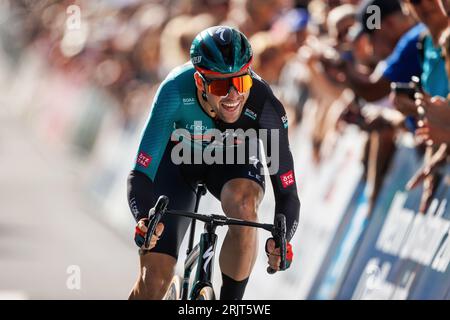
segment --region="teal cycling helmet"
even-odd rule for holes
[[[225,74],[238,72],[246,68],[250,65],[253,55],[251,47],[249,42],[243,33],[231,27],[225,26],[216,26],[207,29],[199,33],[193,41],[190,50],[190,59],[197,71],[207,74]]]

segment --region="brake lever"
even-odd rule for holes
[[[281,259],[280,266],[280,270],[286,270],[286,248],[287,244],[286,237],[286,220],[285,216],[281,214],[277,214],[272,232],[272,235],[275,241],[276,248],[280,248],[280,255]],[[267,271],[269,274],[273,274],[277,272],[277,271],[268,266]]]
[[[151,210],[150,208],[148,219],[149,219],[149,223],[147,232],[145,238],[144,247],[145,249],[149,247],[149,242],[150,244],[151,237],[154,233],[157,225],[161,219],[165,212],[167,208],[169,200],[167,196],[161,195],[158,199],[155,205]]]

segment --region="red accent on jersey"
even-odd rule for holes
[[[150,164],[152,160],[152,157],[143,152],[140,152],[137,159],[136,163],[146,168],[150,165]]]
[[[280,178],[282,183],[283,188],[286,188],[290,186],[295,183],[294,174],[292,170],[291,170],[286,173],[281,175],[280,174]]]

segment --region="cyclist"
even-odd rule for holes
[[[238,30],[225,26],[216,26],[204,30],[195,37],[190,50],[191,61],[172,70],[160,86],[154,100],[151,112],[142,136],[134,168],[128,177],[128,199],[131,210],[136,221],[135,242],[142,248],[146,231],[148,213],[162,193],[170,198],[169,209],[188,210],[192,211],[194,207],[196,186],[201,182],[205,184],[210,193],[219,200],[225,214],[229,217],[253,221],[257,221],[257,211],[265,190],[265,183],[259,151],[256,157],[249,157],[244,163],[208,164],[202,159],[201,163],[180,163],[174,160],[174,150],[187,143],[197,152],[209,147],[226,146],[221,150],[226,153],[227,145],[223,143],[231,129],[266,129],[269,134],[278,133],[278,141],[265,144],[266,158],[274,161],[274,155],[267,155],[274,143],[278,149],[278,170],[270,175],[276,201],[275,212],[286,216],[288,242],[292,237],[297,227],[300,207],[295,180],[293,160],[289,147],[286,113],[282,105],[274,95],[268,85],[251,69],[252,49],[246,37]],[[174,274],[179,248],[190,222],[187,218],[165,215],[151,239],[150,250],[140,250],[140,274],[130,294],[130,299],[162,299]],[[219,299],[231,300],[242,299],[257,253],[257,233],[255,228],[230,226],[222,246],[219,259],[223,281]],[[279,270],[280,258],[273,239],[267,239],[266,246],[269,264],[274,270]],[[233,135],[232,147],[239,148],[242,140]],[[213,129],[223,133],[222,141],[215,135],[207,134]],[[292,260],[292,247],[288,244],[288,266]],[[180,128],[182,133],[182,141],[175,137]]]

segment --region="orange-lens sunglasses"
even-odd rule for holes
[[[207,92],[217,96],[227,96],[232,86],[240,93],[244,93],[250,90],[253,83],[252,78],[250,74],[245,74],[243,75],[229,78],[219,79],[207,79],[200,75],[206,84],[207,86]]]

